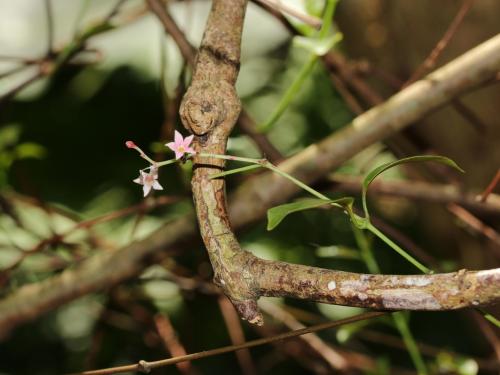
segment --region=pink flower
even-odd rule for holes
[[[186,153],[195,153],[195,151],[190,145],[194,137],[195,136],[191,135],[185,138],[177,131],[175,131],[175,142],[170,142],[165,145],[175,152],[175,159],[179,159]]]
[[[149,173],[145,172],[142,169],[140,172],[140,176],[132,181],[143,186],[144,197],[146,197],[152,189],[157,190],[164,190],[157,180],[158,178],[158,170],[152,166]]]

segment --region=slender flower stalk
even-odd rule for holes
[[[140,156],[144,159],[146,160],[153,166],[157,163],[149,157],[146,153],[142,151],[142,149],[137,146],[134,142],[129,140],[130,141],[126,141],[125,144],[127,148],[134,149],[139,152]]]

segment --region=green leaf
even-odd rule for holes
[[[46,149],[42,146],[38,144],[30,142],[26,142],[19,145],[15,148],[15,155],[16,159],[24,159],[28,158],[41,159],[45,157],[47,153]]]
[[[430,161],[437,162],[442,164],[447,165],[463,173],[465,173],[463,169],[458,166],[454,161],[446,157],[440,156],[428,156],[423,155],[419,156],[416,156],[404,158],[391,162],[382,165],[374,169],[364,178],[362,188],[362,201],[365,217],[369,217],[369,214],[367,206],[366,199],[367,191],[369,186],[378,175],[389,169],[401,164],[424,162]]]
[[[341,198],[333,200],[315,199],[313,198],[300,200],[295,202],[282,205],[278,206],[272,208],[267,211],[267,215],[268,221],[267,230],[271,230],[278,226],[285,217],[292,213],[309,209],[315,208],[326,205],[334,205],[338,207],[347,208],[351,206],[354,200],[350,197]]]
[[[296,46],[304,48],[313,54],[317,56],[323,56],[331,50],[338,42],[342,40],[343,35],[338,32],[333,35],[323,38],[307,37],[297,36],[293,38],[293,42]]]

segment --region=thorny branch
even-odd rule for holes
[[[473,89],[495,77],[500,67],[500,36],[496,36],[473,49],[428,76],[406,88],[386,102],[357,117],[351,124],[311,146],[280,164],[281,169],[309,184],[318,180],[364,148],[408,126],[416,120],[439,108],[462,93]],[[310,279],[315,272],[320,273],[322,282],[308,282],[304,291],[318,289],[320,300],[331,302],[352,301],[369,306],[384,306],[384,296],[391,296],[389,306],[397,302],[400,308],[418,308],[423,299],[427,308],[437,307],[443,302],[442,309],[498,301],[500,270],[421,276],[414,282],[415,276],[392,277],[379,275],[372,279],[373,275],[333,274],[337,271],[312,269],[306,266],[297,266],[280,263],[272,264],[254,257],[248,252],[239,258],[235,258],[234,268],[242,257],[251,260],[243,266],[264,272],[258,285],[252,284],[254,296],[281,293],[293,294],[290,289],[279,291],[271,283],[279,274],[270,275],[262,266],[269,267],[278,272],[300,270],[300,277],[304,274]],[[195,233],[196,229],[191,214],[170,222],[147,238],[120,249],[95,255],[72,268],[41,282],[21,287],[0,302],[0,335],[4,335],[17,325],[32,319],[66,302],[91,292],[107,288],[139,273],[146,265],[151,255],[182,246],[184,241]],[[286,180],[269,173],[262,173],[241,185],[230,200],[229,211],[233,228],[239,228],[259,220],[270,207],[285,201],[298,192],[297,187]],[[449,301],[443,301],[446,292],[452,294],[457,290],[467,292],[463,301],[456,306],[450,306]],[[339,296],[341,285],[343,290],[352,288],[353,294]],[[318,296],[295,293],[294,297],[313,299]],[[398,301],[394,299],[396,292],[391,292],[391,284],[399,292],[403,292]],[[335,288],[330,284],[331,294],[327,294],[329,281],[335,281]],[[435,287],[437,280],[448,289]],[[474,289],[480,294],[469,299]],[[496,289],[489,298],[482,293],[491,293],[492,288]],[[292,280],[296,284],[301,281],[298,277]],[[211,185],[207,192],[215,193]],[[375,297],[374,291],[384,292]],[[377,280],[376,284],[370,284],[369,280]],[[252,270],[238,276],[247,276]],[[415,285],[428,282],[424,287]],[[194,129],[202,134],[204,129]],[[489,284],[484,290],[479,286]],[[348,285],[342,285],[342,281],[348,281]]]

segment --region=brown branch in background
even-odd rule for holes
[[[492,198],[493,199],[498,199],[498,196],[493,194],[492,193],[497,186],[500,182],[500,169],[498,169],[496,174],[490,183],[481,195],[480,202],[485,203],[488,198],[488,203],[491,203]]]
[[[160,314],[156,314],[154,317],[154,322],[158,332],[165,346],[165,349],[174,357],[186,356],[186,352],[183,346],[180,342],[177,336],[168,316]],[[188,361],[176,363],[176,366],[181,373],[186,374],[191,374],[195,373],[190,362]]]
[[[299,336],[304,341],[324,359],[328,363],[332,370],[345,371],[353,367],[342,355],[337,352],[320,338],[316,334],[310,333],[310,334]],[[268,301],[262,300],[259,304],[260,308],[266,313],[275,319],[280,321],[288,327],[289,329],[296,330],[305,328],[305,326],[297,320],[294,316],[277,305]]]
[[[469,226],[477,232],[482,234],[493,242],[498,250],[496,253],[500,255],[500,234],[491,227],[485,224],[479,219],[468,211],[454,203],[447,204],[447,209]]]
[[[282,161],[284,157],[278,149],[272,144],[264,133],[260,133],[257,129],[256,123],[253,119],[243,108],[238,119],[238,124],[242,131],[250,137],[255,143],[259,149],[263,153],[264,157],[273,163],[278,163]]]
[[[174,364],[187,361],[200,359],[244,349],[262,345],[295,337],[313,332],[317,332],[351,323],[381,316],[387,313],[383,312],[368,312],[352,317],[331,322],[324,323],[302,329],[292,331],[266,338],[249,341],[240,345],[234,345],[201,352],[197,353],[189,354],[185,356],[150,362],[142,361],[138,364],[123,366],[99,370],[88,371],[72,374],[73,375],[106,375],[132,371],[141,371],[145,368],[149,370]]]
[[[363,114],[364,110],[361,105],[355,97],[351,93],[343,81],[336,72],[330,71],[329,75],[331,81],[333,85],[337,90],[337,91],[342,97],[347,105],[351,110],[354,114],[358,115]]]
[[[280,164],[280,169],[308,184],[313,184],[369,145],[383,139],[408,126],[457,96],[496,76],[500,65],[500,36],[496,36],[439,69],[426,79],[415,83],[394,96],[385,103],[359,116],[350,124],[319,142],[308,147]],[[5,336],[11,329],[75,298],[116,284],[139,273],[150,261],[152,255],[181,248],[189,238],[197,233],[192,214],[170,222],[144,239],[114,251],[98,253],[61,273],[35,284],[22,286],[0,301],[0,336]],[[237,229],[255,222],[264,217],[267,209],[288,200],[299,191],[298,187],[275,175],[265,172],[250,179],[241,185],[230,198],[229,204],[232,228]],[[241,273],[237,275],[241,280],[248,273]]]
[[[6,102],[12,98],[19,92],[28,86],[45,76],[47,74],[40,68],[27,79],[10,88],[7,92],[3,93],[0,97],[0,110]]]
[[[110,24],[111,19],[117,14],[120,7],[127,0],[120,0],[108,16],[93,24],[79,34],[75,35],[74,39],[57,51],[53,49],[53,18],[52,13],[51,0],[45,0],[45,6],[47,18],[48,38],[48,53],[42,58],[34,59],[3,56],[0,59],[16,60],[28,67],[35,67],[37,71],[28,78],[11,88],[6,92],[0,95],[0,108],[9,100],[25,88],[35,82],[42,78],[54,75],[65,65],[73,62],[73,58],[77,57],[81,53],[91,51],[86,48],[86,42],[94,36],[100,34],[116,27]],[[133,21],[137,15],[130,17],[127,22]]]
[[[450,103],[453,107],[467,122],[473,126],[475,130],[481,134],[486,134],[487,127],[477,114],[475,114],[463,101],[457,98]]]
[[[179,200],[179,197],[161,196],[153,200],[148,199],[136,205],[128,207],[105,214],[95,218],[78,222],[71,228],[60,234],[56,233],[51,236],[51,237],[43,239],[31,248],[23,251],[22,255],[7,267],[0,270],[0,277],[4,278],[24,261],[28,257],[33,254],[44,250],[46,247],[64,243],[64,238],[70,235],[79,229],[88,229],[96,225],[116,219],[137,212],[146,212],[157,207],[173,203]]]
[[[375,226],[381,230],[392,239],[403,247],[409,253],[418,259],[421,259],[425,264],[429,266],[435,271],[441,271],[441,265],[436,258],[431,255],[426,251],[419,246],[410,238],[401,231],[392,225],[383,220],[379,217],[371,215],[371,220],[374,226]],[[357,212],[359,216],[363,213]]]
[[[232,345],[240,345],[245,343],[246,339],[241,325],[241,321],[239,318],[237,313],[229,300],[224,295],[220,295],[217,299],[218,303],[230,337]],[[254,375],[258,373],[250,352],[248,349],[244,349],[234,352],[237,358],[241,369],[241,373],[245,375]]]
[[[465,193],[455,186],[447,184],[435,184],[422,181],[392,180],[378,179],[371,184],[368,195],[386,195],[406,198],[414,200],[432,202],[445,204],[450,203],[455,203],[463,206],[469,209],[484,213],[496,215],[500,215],[500,196],[492,193],[487,203],[477,199],[477,194]],[[358,177],[350,175],[333,174],[326,179],[334,184],[334,189],[338,191],[343,191],[351,193],[360,193],[362,185],[362,177]]]
[[[469,11],[475,0],[463,0],[462,4],[457,14],[443,36],[436,45],[429,55],[419,67],[415,70],[413,74],[403,86],[403,88],[419,79],[436,65],[436,61],[458,30],[463,20]]]
[[[175,22],[170,14],[167,10],[165,4],[160,0],[146,0],[150,10],[155,14],[163,26],[166,32],[170,35],[177,45],[184,59],[188,62],[190,66],[194,66],[196,54],[196,51],[193,46],[189,43],[184,34]]]

